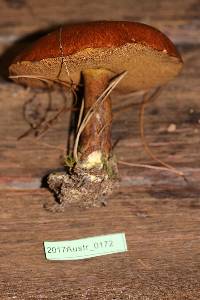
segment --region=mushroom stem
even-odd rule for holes
[[[109,96],[100,103],[85,127],[81,135],[79,152],[80,156],[80,162],[81,166],[85,168],[90,169],[95,167],[102,168],[104,161],[109,159],[110,154],[111,150],[111,126],[112,120],[111,101]],[[111,72],[107,70],[103,69],[87,69],[82,72],[84,83],[84,108],[83,117],[87,114],[88,110],[94,105],[97,99],[104,91],[107,87],[111,78]]]

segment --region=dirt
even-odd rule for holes
[[[66,172],[62,172],[50,174],[48,178],[48,184],[50,189],[54,194],[57,202],[50,206],[45,207],[49,210],[57,212],[58,211],[64,211],[66,207],[74,206],[84,208],[106,206],[108,197],[112,192],[114,187],[116,187],[118,181],[116,176],[109,176],[107,170],[101,169],[90,169],[92,170],[84,169],[76,166],[73,170]]]

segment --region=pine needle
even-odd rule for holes
[[[83,131],[93,115],[98,108],[101,103],[105,100],[116,86],[122,79],[127,73],[127,71],[125,71],[119,75],[112,80],[108,86],[103,92],[97,99],[96,101],[90,108],[86,114],[79,127],[76,137],[74,145],[73,154],[75,161],[78,162],[78,147],[80,136]]]
[[[143,101],[141,102],[140,111],[140,134],[143,146],[146,153],[155,161],[159,163],[162,167],[149,165],[147,164],[141,164],[131,163],[124,161],[119,160],[118,162],[121,164],[129,166],[137,167],[146,168],[164,171],[171,172],[179,176],[183,177],[184,181],[189,182],[184,174],[184,173],[178,170],[174,167],[158,158],[151,150],[146,140],[144,130],[144,114],[145,108],[147,103],[151,102],[157,98],[161,91],[160,87],[153,92],[153,94],[149,95],[149,92],[145,93],[143,97]]]

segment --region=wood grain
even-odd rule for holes
[[[3,247],[1,251],[1,279],[3,283],[1,294],[5,300],[15,296],[19,299],[76,299],[126,299],[198,299],[200,295],[199,252],[199,232],[200,218],[199,213],[200,203],[198,195],[196,201],[191,200],[191,194],[184,190],[185,196],[180,198],[172,195],[163,190],[149,189],[145,191],[125,188],[119,191],[110,201],[110,205],[102,209],[80,210],[70,210],[62,214],[55,214],[49,213],[42,209],[44,202],[50,200],[49,192],[36,190],[31,192],[20,191],[16,192],[6,191],[1,192],[1,243]],[[43,250],[43,241],[69,239],[104,234],[108,232],[126,232],[128,250],[127,254],[119,254],[73,262],[49,262],[45,260]]]
[[[200,107],[199,103],[200,51],[200,5],[198,0],[173,0],[139,1],[133,0],[115,1],[51,0],[47,1],[43,0],[1,0],[0,5],[0,73],[3,77],[0,82],[0,238],[1,242],[0,255],[0,298],[4,300],[17,299],[76,299],[121,300],[136,299],[141,300],[168,299],[187,300],[200,299],[200,210],[200,161],[199,157],[200,147]],[[62,167],[69,127],[70,114],[66,112],[41,140],[36,140],[31,136],[19,141],[16,139],[29,128],[22,116],[23,104],[34,95],[34,91],[25,89],[5,79],[8,64],[17,50],[31,41],[43,31],[63,23],[100,19],[115,20],[130,20],[143,22],[157,27],[166,33],[177,45],[183,57],[185,65],[182,74],[166,86],[158,99],[148,106],[145,112],[145,128],[146,138],[152,150],[157,156],[185,173],[188,183],[173,174],[149,169],[135,168],[119,165],[121,177],[118,188],[110,199],[109,205],[100,209],[93,208],[88,210],[71,208],[62,213],[50,213],[44,209],[43,205],[54,201],[52,195],[45,187],[45,176],[51,171]],[[131,95],[112,95],[113,115],[112,142],[118,142],[114,150],[119,160],[123,160],[134,163],[154,163],[144,152],[139,135],[138,111],[142,93]],[[124,231],[127,238],[128,252],[79,261],[51,262],[44,259],[43,240],[64,240],[111,233]],[[60,94],[56,91],[52,93],[54,109],[58,109],[62,100]],[[37,93],[37,101],[43,106],[47,105],[48,95],[44,93]],[[172,132],[167,131],[170,124],[176,124],[176,130]]]
[[[152,2],[143,0],[139,3],[135,0],[126,0],[122,1],[104,0],[100,2],[95,1],[73,0],[56,0],[49,0],[47,5],[45,0],[24,0],[21,6],[16,7],[10,4],[18,1],[1,0],[0,7],[2,14],[0,22],[0,31],[1,43],[6,44],[11,43],[15,40],[24,35],[29,34],[34,31],[39,30],[64,23],[71,23],[79,21],[96,20],[123,20],[144,22],[157,27],[166,32],[175,42],[182,43],[199,43],[200,39],[198,32],[200,26],[199,13],[200,7],[198,0],[179,0],[175,1],[171,0],[156,0]]]

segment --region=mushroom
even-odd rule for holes
[[[49,86],[59,79],[62,83],[73,83],[78,85],[82,76],[84,87],[84,105],[82,122],[88,111],[92,110],[92,114],[82,130],[79,144],[78,153],[74,153],[75,163],[68,173],[51,174],[48,180],[50,188],[54,191],[58,198],[60,203],[71,203],[86,206],[97,205],[103,202],[105,198],[112,190],[116,169],[116,164],[113,160],[111,142],[111,129],[112,117],[110,96],[105,97],[95,108],[96,102],[108,86],[111,80],[120,74],[125,74],[116,87],[119,92],[127,93],[139,90],[145,90],[163,85],[174,77],[180,72],[183,63],[180,55],[174,45],[165,35],[155,28],[141,23],[121,21],[98,21],[80,24],[66,25],[59,29],[52,32],[41,38],[15,58],[9,69],[13,79],[17,82],[34,87],[43,87],[44,83],[41,78],[47,79]]]

